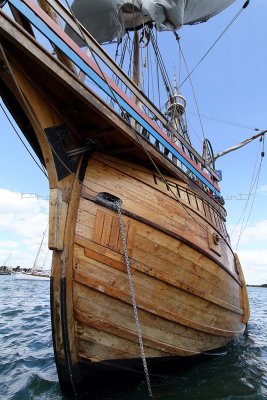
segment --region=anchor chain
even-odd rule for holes
[[[133,307],[135,322],[137,330],[141,356],[146,380],[149,396],[151,398],[153,398],[152,390],[150,382],[149,374],[145,355],[143,342],[141,328],[139,320],[135,294],[134,289],[131,271],[130,260],[129,260],[123,224],[122,220],[121,203],[120,201],[115,201],[115,203],[118,213],[119,220],[119,224],[123,247],[125,262],[127,270],[128,277],[130,289],[130,293]]]

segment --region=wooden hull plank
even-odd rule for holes
[[[138,276],[136,271],[134,275],[137,289],[136,294],[139,307],[161,317],[171,320],[202,331],[224,336],[233,336],[238,335],[243,328],[241,321],[239,331],[234,313],[227,312],[222,308],[215,310],[216,306],[213,306],[207,301],[191,295],[183,291],[176,290],[176,303],[174,300],[175,296],[164,297],[159,295],[159,290],[163,290],[167,291],[169,289],[168,285],[162,285],[158,291],[149,289],[140,283],[143,278]],[[75,281],[100,291],[114,298],[121,299],[126,303],[131,304],[131,300],[128,285],[127,277],[122,271],[120,280],[118,270],[116,276],[107,271],[100,272],[100,265],[97,263],[94,269],[92,263],[90,265],[90,277],[86,277],[86,274],[75,273],[74,277]],[[108,280],[111,282],[106,282],[104,276],[101,280],[101,274],[110,273]],[[83,266],[82,262],[76,263],[77,266]],[[157,296],[159,304],[154,303]],[[193,304],[191,307],[187,304],[191,301]],[[156,285],[157,281],[153,282],[151,278],[150,281]],[[232,330],[235,326],[237,330]],[[87,264],[84,264],[85,269]]]

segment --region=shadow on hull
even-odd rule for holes
[[[81,400],[103,400],[112,399],[116,393],[130,392],[128,390],[134,390],[140,385],[146,382],[141,358],[136,359],[118,360],[112,360],[95,363],[81,362],[72,369],[73,382],[73,386],[68,382],[64,383],[62,378],[61,383],[61,389],[64,395],[68,395],[72,392],[75,398]],[[190,357],[165,357],[147,358],[147,362],[151,384],[155,383],[158,384],[160,380],[164,380],[174,375],[183,374],[197,365],[207,362],[212,357],[219,357],[226,354],[227,349],[225,347]],[[65,367],[61,365],[57,367],[63,378]]]

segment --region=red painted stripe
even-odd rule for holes
[[[220,192],[220,189],[216,182],[211,179],[209,174],[205,172],[186,154],[174,143],[170,139],[148,116],[139,109],[132,99],[128,98],[122,90],[107,76],[103,73],[100,69],[80,48],[61,28],[61,27],[54,22],[40,7],[31,0],[22,0],[35,14],[42,19],[44,23],[74,51],[101,79],[105,80],[111,88],[129,104],[151,127],[156,131],[178,152],[204,177]]]

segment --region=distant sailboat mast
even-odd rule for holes
[[[39,247],[38,252],[37,252],[33,266],[33,271],[34,271],[37,269],[37,265],[42,247],[44,240],[48,227],[48,224],[44,232],[43,233],[41,241]]]

